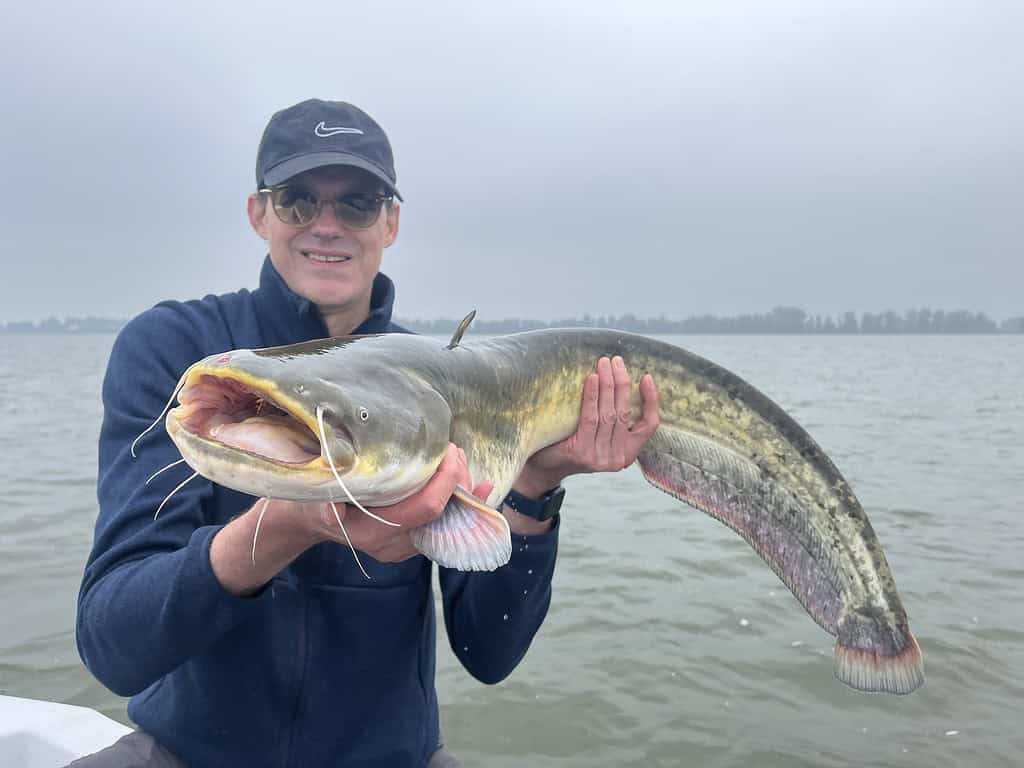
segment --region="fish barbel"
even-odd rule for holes
[[[440,565],[466,570],[492,570],[507,562],[512,550],[507,520],[496,509],[531,454],[576,432],[583,385],[599,357],[621,355],[633,379],[632,408],[639,415],[638,379],[650,372],[660,392],[660,426],[639,454],[638,463],[645,477],[657,488],[727,524],[752,546],[823,629],[835,636],[835,675],[858,690],[907,694],[923,684],[923,661],[881,546],[864,511],[846,480],[816,442],[783,410],[740,377],[711,362],[676,346],[628,333],[591,329],[552,329],[460,343],[461,327],[451,345],[427,337],[401,334],[343,337],[269,349],[232,351],[196,362],[180,379],[177,406],[167,414],[166,426],[184,458],[198,473],[222,485],[256,496],[295,500],[343,501],[346,495],[369,507],[391,505],[421,489],[434,473],[451,441],[464,449],[473,478],[495,483],[486,504],[463,492],[456,492],[440,519],[410,532],[414,547]]]

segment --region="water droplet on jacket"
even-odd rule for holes
[[[528,571],[528,575],[532,575],[533,571],[533,569],[529,569]]]
[[[740,626],[745,627],[749,626],[750,622],[746,619],[744,618],[739,621]]]
[[[503,620],[507,621],[509,618],[508,614],[504,614],[503,616]]]

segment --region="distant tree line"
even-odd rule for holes
[[[120,330],[126,323],[126,319],[95,317],[91,316],[82,318],[72,317],[61,319],[54,317],[47,318],[37,323],[29,321],[17,321],[0,324],[0,332],[15,333],[114,333]]]
[[[900,315],[892,311],[880,313],[862,313],[846,312],[836,317],[809,314],[797,307],[776,307],[769,313],[721,317],[708,314],[675,321],[666,317],[640,318],[633,314],[569,317],[547,322],[516,318],[500,320],[475,319],[471,327],[476,333],[499,334],[554,327],[601,327],[645,334],[971,334],[1024,333],[1024,316],[1008,319],[999,324],[985,315],[964,310],[951,311],[924,309],[911,309]],[[453,332],[460,320],[452,318],[441,318],[431,320],[401,319],[396,322],[420,333],[444,334]]]
[[[810,315],[800,308],[780,306],[767,313],[720,317],[708,314],[675,321],[666,317],[641,318],[631,313],[616,316],[608,315],[561,318],[550,322],[518,318],[491,320],[477,317],[470,328],[473,332],[488,334],[503,334],[544,328],[567,327],[603,327],[645,334],[969,334],[1024,333],[1024,316],[1010,318],[998,323],[980,312],[913,309],[900,315],[892,311],[880,313],[862,313],[846,312],[838,316]],[[125,323],[125,319],[92,317],[59,319],[52,316],[40,322],[11,322],[0,324],[0,333],[116,333]],[[460,320],[455,318],[439,318],[431,320],[397,319],[400,324],[420,333],[447,334],[453,332]]]

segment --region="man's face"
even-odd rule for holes
[[[316,304],[322,311],[338,311],[368,305],[373,282],[380,266],[384,249],[393,243],[398,233],[399,208],[396,204],[390,212],[386,207],[373,225],[362,229],[349,226],[336,217],[333,206],[324,202],[315,221],[304,227],[290,226],[278,218],[267,195],[254,195],[249,197],[248,208],[250,221],[255,231],[267,241],[271,261],[291,289]],[[298,186],[313,192],[320,200],[331,201],[351,193],[378,193],[383,191],[381,183],[369,174],[358,169],[342,166],[327,166],[298,175],[287,181],[288,186]]]

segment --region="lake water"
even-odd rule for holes
[[[926,662],[927,685],[909,697],[867,695],[848,690],[832,677],[832,642],[752,551],[726,527],[650,488],[637,471],[569,479],[552,608],[528,656],[508,681],[490,688],[471,680],[439,637],[438,685],[446,740],[467,765],[500,768],[531,766],[1007,766],[1024,764],[1024,599],[1024,337],[779,337],[686,336],[667,339],[725,365],[777,400],[823,445],[853,485],[883,543]],[[0,346],[0,693],[87,705],[126,722],[124,701],[97,684],[78,659],[74,641],[75,598],[95,519],[96,442],[101,414],[99,388],[113,336],[6,336]]]

